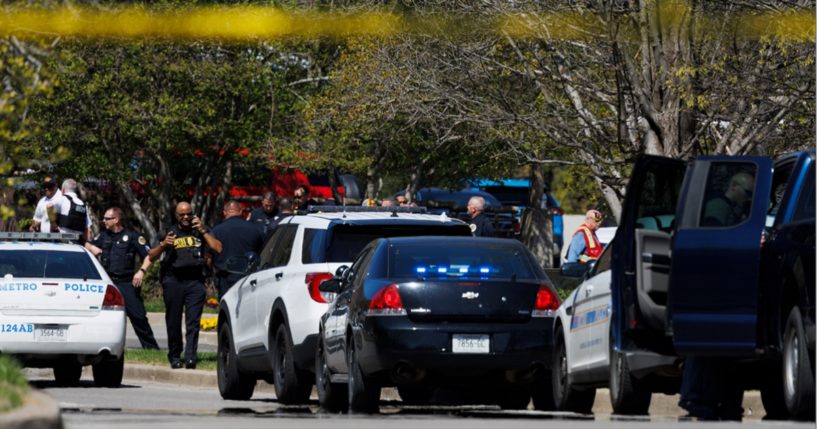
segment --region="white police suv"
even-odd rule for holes
[[[118,387],[122,381],[124,362],[125,324],[124,299],[98,261],[83,246],[69,242],[78,238],[76,234],[0,232],[0,353],[14,356],[26,367],[52,368],[58,385],[75,385],[80,379],[83,365],[93,365],[93,381],[97,386]]]

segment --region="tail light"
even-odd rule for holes
[[[544,317],[553,315],[553,312],[559,308],[560,301],[558,296],[553,288],[546,284],[541,284],[537,293],[536,299],[532,313],[532,317]]]
[[[319,290],[320,284],[327,280],[333,278],[333,274],[326,272],[314,272],[305,274],[305,282],[307,285],[310,296],[313,300],[319,303],[328,303],[334,300],[334,293],[328,292],[323,292]]]
[[[370,301],[368,315],[405,315],[406,313],[401,300],[397,284],[389,284],[389,285],[379,290]]]
[[[102,305],[102,310],[117,310],[121,311],[124,310],[124,299],[120,291],[113,285],[108,284],[106,288],[104,297]]]

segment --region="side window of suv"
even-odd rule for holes
[[[757,166],[753,163],[741,162],[714,162],[710,167],[707,178],[700,220],[700,226],[709,227],[730,227],[742,223],[748,216],[752,206]]]
[[[793,220],[797,221],[798,220],[815,219],[815,182],[814,178],[815,174],[814,166],[812,165],[807,173],[805,182],[798,199],[797,206],[793,215]]]
[[[777,214],[786,190],[788,183],[793,171],[794,165],[794,161],[781,165],[775,166],[773,177],[772,189],[770,197],[769,208],[767,215],[766,227],[771,227]]]
[[[293,247],[294,241],[298,226],[297,225],[287,224],[289,225],[280,226],[276,232],[275,247],[272,249],[270,267],[278,267],[286,265],[289,261],[291,252]]]
[[[260,255],[258,263],[258,269],[263,270],[272,267],[273,253],[277,247],[276,243],[283,232],[285,228],[277,228],[274,232],[272,236],[268,239],[265,246]]]

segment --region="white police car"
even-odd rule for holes
[[[83,365],[92,365],[94,382],[97,386],[116,387],[121,385],[124,363],[125,323],[124,299],[98,261],[81,246],[67,241],[78,238],[76,234],[57,234],[1,232],[0,237],[0,353],[14,356],[26,367],[53,368],[57,383],[63,385],[76,384],[80,379]]]

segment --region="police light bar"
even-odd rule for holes
[[[79,240],[79,234],[75,233],[52,233],[30,232],[0,232],[0,240],[9,241],[30,241],[53,242],[62,242],[75,241]]]
[[[308,206],[308,213],[367,213],[377,212],[386,213],[402,213],[427,214],[427,208],[422,206],[389,206],[385,207],[381,206],[376,207],[360,206],[325,205],[312,205]]]

